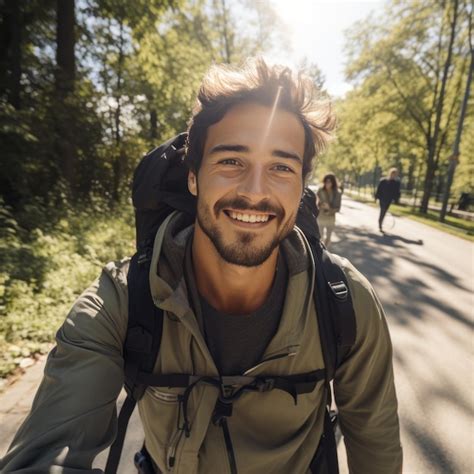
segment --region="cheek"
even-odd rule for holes
[[[303,187],[302,183],[293,183],[293,185],[288,187],[284,190],[282,190],[282,202],[286,208],[296,212],[299,206],[303,192]]]
[[[225,188],[224,184],[221,180],[214,176],[205,176],[203,173],[203,176],[199,175],[197,185],[198,183],[198,202],[201,206],[204,205],[208,207],[212,208],[217,201],[225,194]]]
[[[208,173],[204,172],[198,176],[199,192],[205,200],[209,202],[213,201],[215,202],[223,197],[228,195],[235,191],[238,184],[238,179],[233,176],[229,176],[210,172]]]

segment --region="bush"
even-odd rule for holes
[[[68,210],[55,224],[29,230],[19,224],[10,210],[0,203],[0,377],[5,377],[14,371],[23,358],[48,351],[54,339],[55,332],[62,323],[75,299],[98,275],[102,266],[109,261],[119,259],[132,254],[134,247],[133,215],[128,206],[112,212],[104,206],[95,205],[93,210]],[[51,210],[36,206],[34,210],[35,217],[34,222],[51,222]],[[33,222],[23,215],[21,220]]]

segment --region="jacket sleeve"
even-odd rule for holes
[[[60,472],[64,474],[97,473],[102,471],[90,468],[95,456],[111,444],[116,434],[116,400],[123,385],[123,369],[122,348],[127,326],[127,295],[124,277],[113,264],[109,264],[95,283],[78,298],[56,336],[56,346],[48,356],[43,379],[36,395],[30,412],[15,436],[6,455],[0,462],[0,472],[5,473],[40,473]]]
[[[382,181],[379,181],[376,192],[375,193],[375,200],[380,199],[380,193],[382,185]]]
[[[400,441],[399,426],[392,360],[392,348],[385,316],[379,300],[369,282],[348,262],[345,270],[347,275],[353,300],[356,317],[357,331],[356,341],[346,359],[335,374],[334,387],[336,402],[339,410],[341,430],[344,436],[350,474],[400,474],[402,467],[402,450]]]
[[[394,200],[395,203],[398,203],[400,199],[401,195],[401,184],[399,180],[396,181],[397,185],[396,190],[396,194]]]

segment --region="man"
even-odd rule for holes
[[[271,374],[285,376],[310,372],[324,367],[313,297],[315,267],[303,234],[294,225],[305,181],[311,170],[313,156],[322,150],[334,125],[331,111],[315,99],[312,82],[281,67],[269,67],[262,60],[247,63],[241,70],[214,66],[204,79],[190,125],[187,157],[190,167],[188,188],[197,198],[197,220],[191,227],[180,213],[173,214],[160,227],[156,236],[150,272],[150,289],[155,303],[165,311],[160,351],[154,370],[157,374],[243,375]],[[42,383],[30,413],[0,466],[7,472],[35,472],[90,473],[93,457],[112,442],[116,433],[115,402],[123,382],[122,350],[127,324],[127,297],[126,276],[128,261],[107,265],[99,279],[78,299],[57,335],[57,346],[50,354]],[[322,436],[327,392],[322,381],[311,392],[298,395],[296,402],[285,391],[247,392],[235,401],[225,429],[212,422],[219,391],[214,386],[199,384],[187,389],[149,387],[139,404],[147,448],[156,472],[191,473],[308,473]],[[343,260],[357,317],[357,339],[346,359],[337,372],[334,385],[351,473],[399,474],[402,460],[393,376],[391,344],[383,311],[369,283],[349,262]]]
[[[379,229],[383,234],[383,230],[382,226],[385,215],[389,208],[392,202],[398,202],[400,195],[400,182],[398,178],[398,170],[395,168],[391,168],[387,177],[380,180],[375,196],[375,200],[379,200],[380,207],[379,224]]]

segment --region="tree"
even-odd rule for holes
[[[274,11],[264,2],[217,0],[83,0],[38,0],[20,1],[4,0],[0,5],[0,36],[5,46],[0,52],[0,144],[2,148],[2,165],[0,169],[1,196],[16,212],[29,205],[53,206],[58,210],[88,202],[97,194],[116,204],[128,194],[130,178],[137,161],[146,150],[186,128],[199,83],[208,67],[215,62],[239,62],[248,56],[268,51],[279,36],[271,32],[277,20]]]
[[[70,103],[74,93],[76,74],[75,47],[76,40],[75,25],[75,0],[57,0],[56,9],[57,16],[56,27],[56,63],[55,86],[57,101],[55,105],[57,110],[56,130],[57,152],[60,159],[62,175],[69,185],[69,190],[74,193],[75,183],[74,183],[77,155],[74,137],[75,131],[74,122],[74,111]]]
[[[453,121],[459,109],[458,97],[466,67],[466,43],[467,21],[469,8],[467,3],[456,0],[445,2],[412,0],[407,2],[393,0],[386,14],[387,22],[379,24],[372,19],[355,27],[349,35],[349,63],[346,74],[355,84],[379,97],[383,109],[391,111],[401,120],[410,124],[423,139],[425,151],[424,164],[424,184],[421,211],[426,213],[433,188],[435,175],[438,169],[440,157],[446,149],[450,134],[453,130]]]
[[[23,10],[20,3],[16,0],[5,0],[1,7],[1,18],[0,35],[2,47],[0,50],[0,94],[6,95],[8,102],[16,109],[20,108],[21,75],[22,61],[22,46],[21,48],[23,29]]]
[[[440,214],[440,221],[443,222],[446,214],[449,196],[455,170],[458,160],[461,138],[463,130],[470,93],[471,84],[473,76],[474,64],[474,52],[472,36],[472,10],[469,19],[469,54],[470,58],[467,79],[463,97],[460,115],[452,152],[450,159],[447,181],[443,197],[442,208]]]

